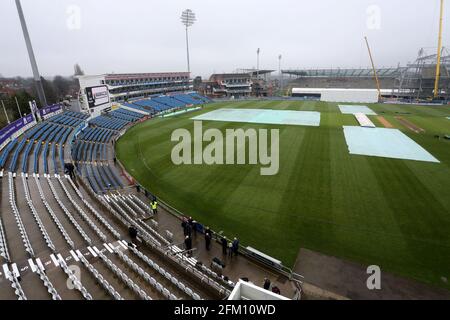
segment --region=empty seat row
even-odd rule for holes
[[[166,288],[137,264],[133,261],[125,254],[119,250],[115,248],[115,252],[120,259],[130,268],[140,276],[148,283],[167,299],[172,300],[177,300],[179,299]]]
[[[78,118],[84,120],[88,118],[90,116],[85,113],[76,112],[72,111],[66,111],[64,114],[71,117]]]
[[[0,168],[3,168],[8,158],[10,153],[18,143],[18,139],[15,139],[9,143],[6,147],[2,153],[0,157]]]
[[[10,262],[10,257],[7,244],[5,231],[1,218],[0,219],[0,256],[4,258],[7,262]]]
[[[125,273],[100,251],[99,250],[98,255],[100,258],[108,268],[109,269],[124,283],[142,299],[145,300],[152,300],[147,294],[147,293],[143,290]]]
[[[36,175],[35,177],[35,181],[39,191],[40,197],[50,216],[53,221],[56,225],[58,229],[63,236],[68,245],[74,250],[75,246],[74,242],[69,235],[52,209],[46,200],[45,196],[42,189],[39,179]]]
[[[96,125],[96,126],[105,128],[118,131],[120,130],[130,123],[131,122],[120,119],[103,116],[99,116],[89,121],[91,122],[88,122],[92,125]]]
[[[38,265],[36,268],[36,272],[46,288],[47,288],[47,292],[51,295],[52,300],[62,300],[61,296],[60,296],[48,277],[45,272],[45,270],[42,270],[40,266]]]
[[[117,239],[121,239],[121,235],[120,234],[114,227],[110,225],[106,219],[85,199],[80,192],[70,177],[66,177],[73,189],[81,200],[85,205],[103,225],[108,231],[110,231],[113,236]]]
[[[204,103],[203,101],[196,99],[195,99],[189,95],[185,94],[177,94],[179,95],[174,95],[172,96],[173,98],[182,102],[188,105],[199,105]]]
[[[89,262],[83,255],[79,255],[79,258],[82,263],[94,277],[101,286],[116,300],[124,300],[114,287],[109,283],[97,269],[91,264]]]
[[[190,288],[170,274],[170,273],[166,271],[137,249],[133,247],[128,248],[132,252],[143,261],[150,267],[156,271],[164,277],[170,282],[176,286],[187,295],[195,300],[201,300],[201,297]]]
[[[12,209],[22,240],[23,243],[25,247],[25,251],[32,257],[36,256],[35,255],[30,241],[24,225],[19,212],[16,202],[15,192],[13,178],[11,171],[8,174],[9,199],[10,205]]]
[[[51,122],[59,124],[66,126],[76,127],[80,125],[84,120],[82,119],[69,116],[65,113],[58,115],[51,118],[48,120]]]
[[[30,209],[33,217],[47,245],[51,250],[53,252],[57,251],[44,225],[41,220],[37,211],[33,204],[26,179],[24,175],[22,175],[22,182],[24,190],[25,196],[28,206]]]
[[[192,97],[192,98],[197,99],[205,103],[213,102],[212,101],[212,100],[195,92],[192,92],[188,94]]]
[[[86,242],[88,245],[92,245],[92,241],[86,233],[74,218],[64,204],[60,199],[50,178],[48,177],[47,176],[47,181],[50,187],[52,193],[55,199],[66,216],[82,237]]]
[[[60,177],[56,177],[67,197],[81,217],[95,233],[100,239],[105,242],[107,241],[107,237],[100,229],[84,211],[72,197],[63,181]]]
[[[78,277],[76,276],[74,271],[68,267],[66,262],[64,259],[60,258],[58,262],[60,266],[72,282],[73,283],[74,289],[78,290],[86,300],[93,300],[92,296],[82,284]]]

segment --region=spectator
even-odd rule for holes
[[[129,235],[132,240],[135,240],[137,237],[138,233],[135,227],[131,226],[130,225],[128,232],[129,230]]]
[[[227,249],[228,243],[226,238],[224,237],[223,236],[221,240],[222,250],[223,254],[226,255],[227,253]]]
[[[232,258],[233,254],[233,243],[230,241],[228,244],[228,253],[230,258]]]
[[[270,290],[271,282],[268,278],[266,278],[264,279],[263,288],[266,290]]]
[[[198,223],[194,220],[193,219],[192,225],[192,229],[194,236],[195,238],[197,234]]]
[[[192,249],[192,238],[191,240],[190,236],[186,236],[184,243],[185,243],[185,248],[188,252],[189,250],[189,255],[190,253],[190,252]]]
[[[272,292],[276,294],[281,295],[280,289],[276,286],[275,285],[272,289]]]
[[[237,256],[238,255],[239,245],[239,240],[236,238],[234,238],[232,245],[232,249],[233,253]]]
[[[182,218],[182,222],[181,225],[183,229],[184,235],[184,236],[188,235],[186,233],[187,220],[184,218]]]
[[[153,214],[157,214],[157,206],[158,204],[155,198],[154,198],[152,202],[151,203],[151,207]]]
[[[192,228],[190,224],[188,223],[186,223],[185,231],[185,235],[191,237],[192,235]]]
[[[205,232],[205,238],[206,250],[209,251],[210,251],[211,241],[211,234],[209,232]]]

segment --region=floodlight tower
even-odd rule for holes
[[[260,55],[260,51],[261,51],[259,47],[257,50],[257,71],[256,69],[257,73],[257,79],[259,79],[259,69]]]
[[[32,69],[36,88],[37,93],[42,107],[46,107],[47,103],[40,76],[37,64],[32,46],[28,30],[21,5],[20,0],[15,0],[18,12],[19,17],[21,24],[27,48]]]
[[[190,62],[189,47],[189,43],[188,28],[192,26],[196,21],[196,16],[194,12],[190,9],[187,9],[183,11],[181,16],[181,20],[183,24],[186,28],[186,38],[187,56],[187,60],[188,72],[190,75]]]
[[[281,53],[278,57],[279,63],[279,71],[280,83],[279,87],[280,85],[280,91],[282,94],[283,90],[283,77],[281,69],[281,63],[282,57]]]
[[[436,73],[435,83],[434,90],[434,98],[437,98],[439,95],[439,88],[440,72],[441,64],[442,44],[443,23],[443,22],[444,0],[440,0],[440,13],[439,28],[437,56]]]

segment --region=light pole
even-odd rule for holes
[[[22,118],[22,115],[19,103],[16,95],[15,98],[15,99],[17,107],[19,112],[20,118]]]
[[[281,65],[282,55],[280,54],[278,58],[279,60],[279,72],[280,82],[279,87],[280,85],[280,91],[282,95],[283,92],[283,78],[281,69]]]
[[[257,51],[257,79],[259,79],[259,65],[260,57],[259,59],[260,55],[260,48],[258,48]]]
[[[10,122],[5,106],[3,100],[1,100],[4,112],[7,120],[8,124],[10,124]]]
[[[189,43],[188,28],[192,26],[196,21],[196,17],[194,12],[190,9],[187,9],[183,11],[181,16],[181,20],[183,24],[186,28],[186,37],[187,57],[187,62],[189,77],[190,75],[190,62],[189,47]]]
[[[41,106],[44,107],[47,105],[46,99],[41,80],[37,64],[32,46],[28,30],[21,5],[20,0],[15,0],[18,12],[19,17],[21,24],[28,52],[30,61],[32,68],[35,84]]]

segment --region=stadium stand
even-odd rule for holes
[[[6,281],[0,283],[0,290],[10,297],[21,300],[49,298],[55,300],[80,298],[85,300],[110,298],[119,300],[126,299],[163,299],[174,300],[183,299],[226,298],[231,288],[218,275],[194,258],[188,258],[158,230],[143,220],[153,217],[150,207],[130,189],[124,189],[122,180],[112,163],[113,152],[111,142],[122,130],[144,118],[142,114],[123,109],[118,109],[91,120],[84,130],[76,129],[89,118],[85,114],[64,112],[40,123],[9,143],[0,155],[1,168],[8,171],[6,175],[1,174],[2,199],[0,217],[0,256]],[[80,176],[74,179],[62,174],[69,150],[73,160],[79,167]],[[123,239],[131,225],[137,230],[143,245],[138,248]],[[80,280],[68,265],[68,256],[72,264],[87,272]],[[172,96],[169,103],[178,104],[192,102],[184,97],[180,100]],[[18,268],[16,263],[28,263],[31,268]],[[75,131],[78,135],[68,144],[69,138]],[[66,281],[73,283],[73,291],[67,287]],[[33,175],[28,175],[29,165]]]
[[[180,109],[193,105],[200,105],[205,104],[211,102],[211,100],[196,93],[191,93],[187,94],[175,94],[171,95],[155,96],[150,98],[132,101],[131,103],[124,103],[123,105],[127,107],[142,111],[149,112],[153,115]]]

